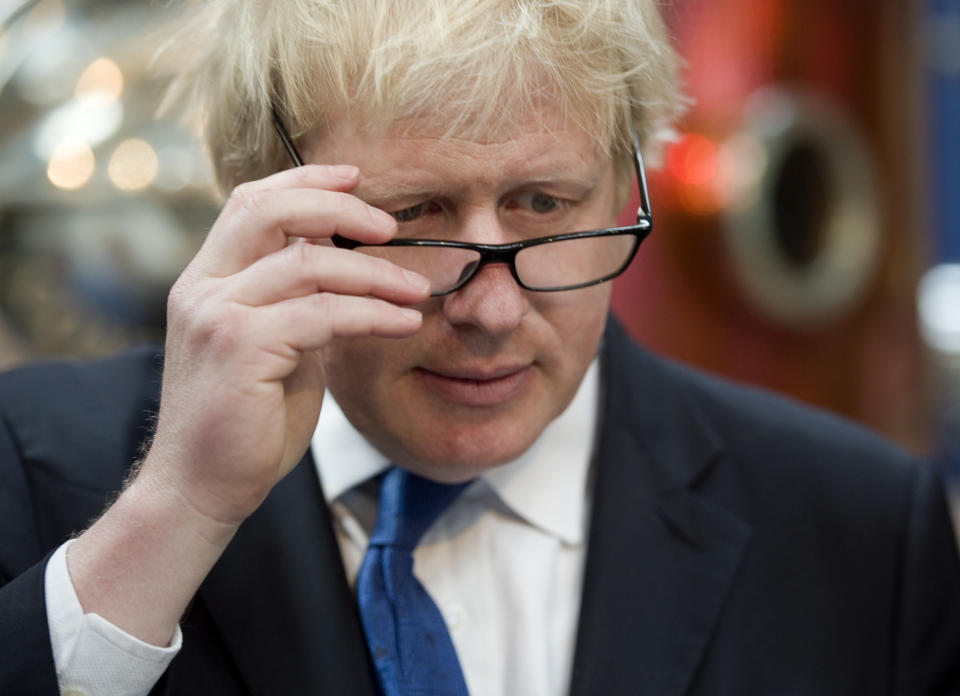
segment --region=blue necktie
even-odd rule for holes
[[[426,530],[469,483],[451,485],[436,483],[394,466],[382,478],[377,522],[357,578],[357,598],[368,647],[376,669],[382,692],[386,696],[469,696],[453,644],[438,608],[413,573],[412,551]]]

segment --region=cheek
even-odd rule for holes
[[[328,388],[342,406],[348,407],[350,402],[356,400],[362,395],[369,395],[372,387],[377,382],[377,375],[381,373],[385,357],[382,350],[378,350],[376,345],[362,339],[337,339],[326,347],[323,354],[325,371]]]
[[[610,296],[609,284],[573,291],[569,294],[579,296],[575,301],[542,308],[542,315],[550,324],[552,338],[550,348],[541,355],[548,387],[549,403],[543,404],[552,419],[562,411],[573,397],[589,365],[595,357],[605,328]]]
[[[605,326],[610,300],[610,283],[565,293],[557,293],[553,296],[545,298],[545,302],[553,302],[539,309],[542,315],[552,327],[557,343],[555,350],[565,361],[578,363],[584,369],[594,356]]]
[[[334,339],[323,351],[323,357],[327,386],[343,409],[372,422],[382,415],[382,411],[391,402],[391,392],[408,372],[411,364],[419,353],[422,345],[421,333],[402,339],[370,337]]]
[[[326,347],[323,354],[327,387],[346,416],[360,432],[368,432],[383,416],[383,403],[386,399],[383,393],[384,352],[368,339],[337,339]]]

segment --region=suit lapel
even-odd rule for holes
[[[273,489],[265,502],[242,526],[201,589],[200,598],[208,609],[252,694],[259,696],[278,694],[374,694],[372,674],[352,593],[347,583],[329,515],[309,451],[299,465]]]
[[[722,442],[673,389],[652,361],[631,348],[615,326],[607,333],[605,369],[606,396],[597,457],[594,502],[577,643],[571,685],[571,694],[626,693],[678,696],[686,692],[704,652],[751,535],[747,524],[698,494],[694,487],[724,460]]]

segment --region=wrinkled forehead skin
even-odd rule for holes
[[[624,143],[620,148],[610,148],[600,141],[597,134],[568,112],[561,111],[543,100],[523,106],[523,110],[486,123],[482,129],[475,123],[464,120],[456,131],[436,113],[425,114],[421,117],[385,122],[342,117],[320,124],[300,138],[300,151],[307,161],[331,161],[344,142],[359,140],[393,145],[405,141],[430,141],[455,148],[465,143],[488,145],[502,144],[508,152],[510,143],[523,136],[539,136],[540,150],[570,151],[570,133],[577,133],[579,144],[590,142],[589,156],[598,160],[612,159],[614,167],[613,193],[617,212],[625,207],[633,186],[634,173],[632,142]],[[407,157],[391,159],[391,167],[414,169],[419,165],[413,149]],[[571,157],[582,157],[581,146]]]

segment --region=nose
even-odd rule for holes
[[[526,293],[515,281],[507,264],[503,263],[492,263],[483,267],[465,286],[443,298],[443,312],[448,321],[455,326],[472,326],[492,335],[508,333],[517,328],[529,309],[529,301]]]

